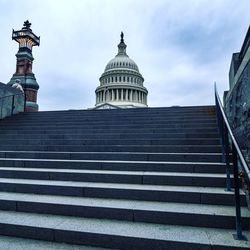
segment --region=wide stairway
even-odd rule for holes
[[[149,108],[109,110],[86,110],[54,111],[19,114],[0,121],[0,235],[0,249],[151,249],[250,249],[250,242],[234,240],[235,226],[234,192],[225,192],[225,166],[221,161],[222,157],[214,106],[198,106],[194,107]],[[250,240],[250,212],[246,206],[245,198],[242,192],[242,222],[245,236]]]

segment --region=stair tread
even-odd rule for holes
[[[0,220],[2,224],[7,224],[37,228],[44,228],[51,229],[50,233],[52,234],[56,231],[71,231],[80,233],[85,232],[93,234],[136,238],[143,239],[167,241],[183,242],[199,244],[214,245],[240,247],[250,247],[250,241],[235,241],[232,236],[234,230],[194,227],[186,226],[164,225],[150,223],[132,222],[102,219],[78,218],[65,216],[51,215],[35,214],[20,212],[0,211]],[[245,230],[244,234],[249,238],[250,236],[250,232]]]
[[[22,193],[0,192],[0,200],[3,201],[3,200],[21,202],[30,202],[51,204],[55,204],[77,206],[97,207],[123,209],[152,211],[159,212],[186,213],[184,214],[197,214],[228,216],[235,216],[235,206],[215,205],[209,205],[186,203],[160,202],[129,200],[116,199],[100,198],[78,197],[62,196],[48,195],[30,194]],[[250,211],[245,207],[241,207],[241,213],[242,217],[250,218]]]
[[[103,248],[86,246],[82,246],[63,243],[51,242],[39,240],[34,240],[22,238],[13,237],[7,236],[2,236],[1,234],[0,239],[0,250],[14,250],[12,249],[19,250],[69,250],[108,250],[107,248]]]
[[[44,154],[42,153],[51,154],[75,154],[110,154],[108,155],[116,154],[120,154],[129,155],[133,154],[138,155],[213,155],[221,155],[221,153],[208,153],[204,152],[198,153],[189,153],[167,152],[159,152],[161,153],[155,152],[124,152],[126,151],[121,152],[103,151],[92,151],[87,152],[63,151],[58,152],[48,151],[37,151],[17,150],[0,150],[0,153],[25,153]]]
[[[93,182],[64,181],[46,180],[23,179],[0,178],[0,183],[24,184],[40,185],[57,186],[77,187],[96,188],[118,189],[135,190],[140,190],[163,191],[184,192],[189,193],[187,192],[203,193],[218,194],[231,195],[234,193],[227,192],[223,189],[219,187],[212,187],[190,186],[180,186],[160,185],[138,184],[109,183]]]
[[[70,173],[89,174],[110,175],[129,175],[146,176],[150,175],[151,176],[161,176],[192,177],[202,177],[221,178],[225,179],[225,174],[211,173],[198,173],[176,172],[167,172],[139,171],[126,171],[118,170],[120,171],[114,170],[99,170],[71,169],[63,168],[65,169],[51,168],[35,168],[9,167],[0,167],[0,170],[13,171],[19,171],[26,172],[30,171],[35,172],[47,172]]]
[[[187,164],[206,165],[218,165],[225,166],[225,164],[224,163],[216,162],[191,162],[171,161],[137,161],[113,160],[86,160],[62,159],[42,159],[35,158],[37,159],[27,158],[0,158],[0,161],[20,161],[47,162],[69,162],[67,163],[74,162],[78,162],[82,163],[87,162],[94,162],[113,163],[127,163],[136,164],[140,163],[145,164]]]

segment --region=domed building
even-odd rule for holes
[[[100,78],[100,86],[98,86],[95,92],[96,94],[96,109],[103,108],[124,108],[143,107],[147,107],[147,97],[148,91],[143,85],[144,79],[140,73],[137,64],[131,59],[129,57],[126,52],[126,45],[124,42],[124,36],[122,31],[120,42],[118,46],[118,53],[113,59],[109,61],[105,68],[104,72]]]

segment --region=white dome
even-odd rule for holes
[[[104,72],[100,78],[100,85],[96,89],[96,107],[101,106],[108,103],[115,106],[127,108],[130,107],[147,107],[147,97],[148,91],[143,85],[144,79],[140,73],[137,64],[131,59],[130,59],[126,53],[126,45],[123,38],[123,33],[121,33],[121,40],[118,46],[118,54],[112,59],[108,63],[105,68]]]
[[[119,55],[119,53],[116,57],[109,61],[105,68],[105,72],[110,71],[108,70],[121,69],[126,69],[133,70],[139,73],[139,70],[137,64],[131,59],[126,55]]]

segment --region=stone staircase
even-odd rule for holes
[[[20,245],[27,249],[160,249],[250,249],[249,241],[236,241],[232,235],[235,231],[234,193],[225,191],[225,166],[221,161],[220,141],[217,129],[214,106],[192,107],[150,108],[111,110],[87,110],[55,111],[20,114],[0,121],[0,234],[5,245],[14,246],[8,249],[19,249]],[[242,221],[245,235],[250,240],[250,213],[246,206],[245,198],[242,193]]]

